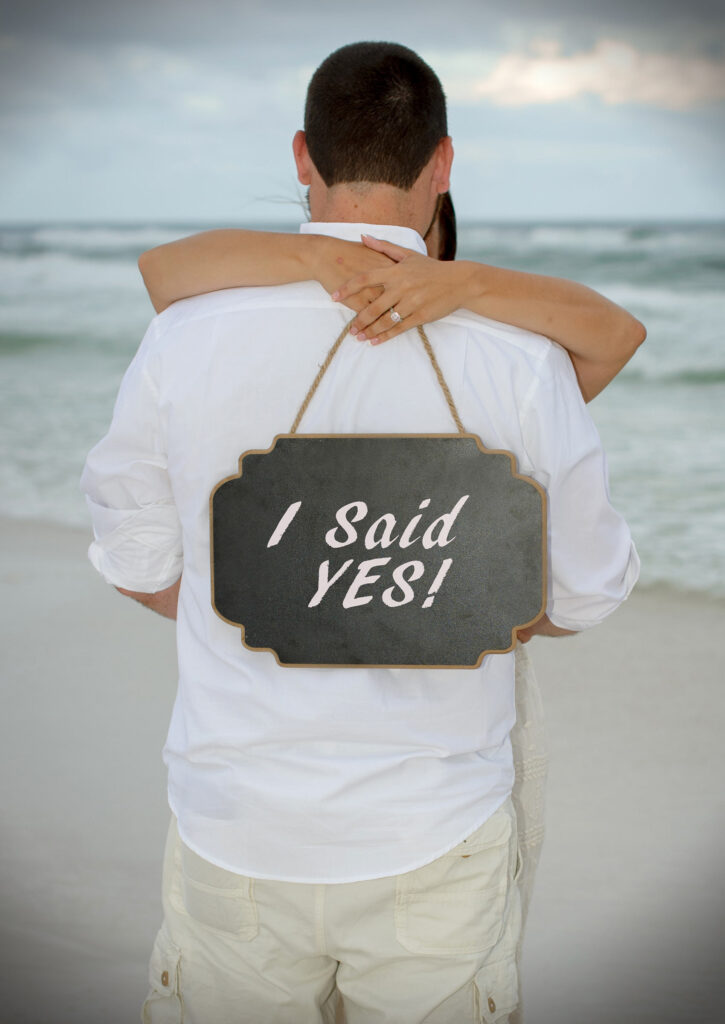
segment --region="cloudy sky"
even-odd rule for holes
[[[289,140],[301,124],[305,87],[314,68],[335,47],[358,39],[391,39],[415,48],[439,73],[448,97],[450,128],[456,150],[452,191],[462,219],[725,219],[725,12],[717,0],[628,0],[396,0],[294,2],[286,0],[48,0],[2,0],[0,12],[0,221],[79,220],[234,223],[296,221],[298,193]]]

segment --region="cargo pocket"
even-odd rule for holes
[[[254,883],[252,879],[220,868],[210,863],[181,843],[176,851],[180,858],[181,897],[185,911],[197,921],[217,931],[232,935],[244,941],[251,941],[258,933],[258,916],[254,893]]]
[[[503,1024],[518,1005],[519,997],[518,970],[514,959],[483,967],[475,976],[475,989],[478,1006],[478,1016],[476,1020],[483,1024]]]
[[[157,935],[151,957],[149,971],[150,991],[143,1005],[141,1017],[143,1024],[182,1024],[184,1017],[181,990],[181,952],[170,939],[164,926]]]
[[[507,810],[500,810],[466,840],[432,863],[397,877],[395,916],[396,936],[401,945],[411,953],[437,955],[462,955],[487,953],[498,943],[503,933],[508,887],[514,870],[515,846],[512,842],[513,820]]]

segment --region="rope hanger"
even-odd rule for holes
[[[290,430],[290,434],[296,434],[301,421],[321,381],[349,330],[350,322],[344,328],[329,350],[302,403]],[[429,340],[422,326],[418,326],[417,331],[423,345],[431,363],[437,379],[445,398],[450,412],[459,433],[464,435],[466,432],[451,393],[435,355]]]

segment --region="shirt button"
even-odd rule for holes
[[[169,983],[169,975],[168,971],[163,971],[161,977],[161,982],[164,987],[168,987]],[[491,1000],[489,1000],[490,1005]]]
[[[496,1004],[493,998],[489,996],[488,1000],[488,1004],[489,1010],[491,1013],[495,1013],[496,1009]]]

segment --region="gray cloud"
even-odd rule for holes
[[[582,96],[595,96],[608,104],[638,103],[674,110],[684,110],[725,100],[725,63],[699,54],[642,51],[628,42],[607,38],[600,38],[593,47],[566,54],[557,38],[543,36],[530,42],[526,49],[497,56],[484,52],[468,51],[456,54],[443,53],[432,61],[444,81],[449,100],[463,104],[480,103],[504,106],[525,106],[569,101]]]
[[[313,10],[302,7],[294,0],[276,0],[263,6],[254,0],[215,0],[204,6],[196,0],[80,0],[25,0],[21,3],[6,3],[2,21],[2,33],[24,37],[60,39],[82,45],[114,42],[133,43],[143,40],[156,45],[204,47],[243,51],[250,38],[278,46],[293,44],[314,48],[316,40],[323,50],[331,39],[386,38],[390,27],[390,6],[387,0],[369,0],[361,10],[341,9],[337,0],[317,0]],[[398,37],[402,26],[413,40],[435,40],[445,45],[458,45],[475,37],[480,46],[501,42],[501,34],[556,25],[568,31],[577,46],[595,34],[615,28],[654,40],[668,34],[706,39],[703,31],[722,30],[725,18],[720,0],[696,0],[684,6],[679,0],[607,0],[606,5],[597,0],[528,0],[447,0],[445,11],[445,32],[441,33],[442,13],[436,6],[405,0],[396,6]]]
[[[707,66],[725,58],[725,13],[714,0],[696,0],[685,8],[674,0],[652,0],[642,3],[608,0],[605,9],[593,0],[496,0],[448,0],[445,13],[445,32],[441,33],[441,10],[412,0],[403,0],[391,14],[388,0],[371,0],[362,11],[346,10],[341,18],[338,2],[320,0],[310,13],[291,0],[276,0],[265,6],[253,0],[214,0],[204,8],[195,0],[65,0],[26,0],[6,5],[0,25],[0,108],[29,112],[75,94],[83,105],[105,101],[113,106],[134,83],[124,72],[124,54],[155,54],[162,67],[187,63],[215,79],[223,72],[241,82],[299,79],[300,69],[307,75],[330,50],[353,39],[390,34],[428,55],[441,74],[473,52],[489,62],[511,53],[525,54],[536,41],[556,40],[561,60],[594,50],[603,38],[635,48],[639,53],[682,53],[689,66],[708,81],[689,90],[695,96],[718,93],[712,82],[717,70]],[[670,95],[677,92],[678,65],[663,65],[662,74],[671,76]],[[648,91],[636,85],[653,76],[641,67],[629,90],[643,95]],[[488,88],[495,101],[507,84],[503,73],[498,91],[492,84],[480,90],[484,96]],[[605,91],[601,69],[596,93]],[[581,70],[582,60],[567,63]],[[376,34],[377,22],[385,29]]]

